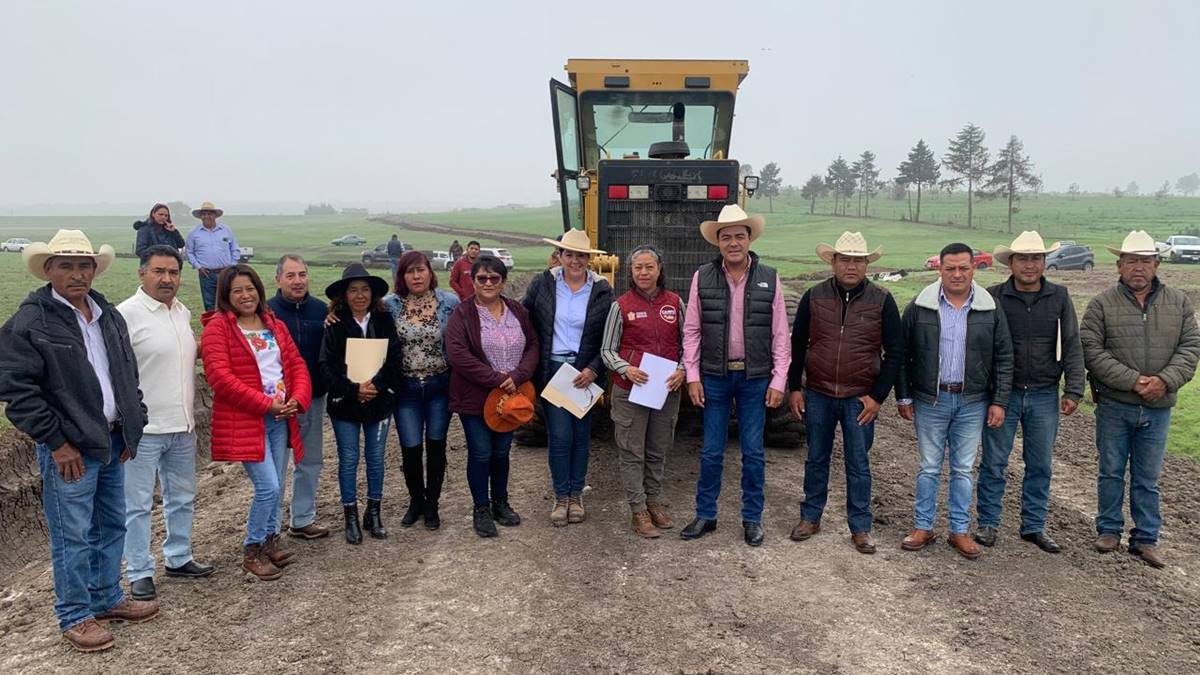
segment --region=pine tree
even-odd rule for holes
[[[782,185],[781,172],[779,168],[775,162],[770,162],[762,168],[759,178],[759,195],[768,197],[769,205],[769,212],[773,213],[773,197],[778,196]]]
[[[998,154],[996,162],[988,167],[988,182],[981,187],[981,195],[988,197],[1007,198],[1007,232],[1012,233],[1012,216],[1014,212],[1014,203],[1020,199],[1019,191],[1022,187],[1037,188],[1041,183],[1041,179],[1033,173],[1034,166],[1030,158],[1023,154],[1023,145],[1016,136],[1012,135],[1006,145]]]
[[[824,180],[818,174],[813,174],[808,180],[802,188],[800,193],[803,198],[810,201],[810,214],[815,214],[815,201],[828,193],[828,188]]]
[[[982,129],[972,124],[967,124],[955,137],[949,140],[949,148],[943,159],[944,166],[967,181],[968,227],[973,227],[973,203],[975,187],[986,175],[989,164],[989,153],[984,145],[985,135]]]
[[[909,185],[916,185],[917,191],[917,198],[915,215],[910,214],[911,219],[920,223],[920,216],[922,193],[922,187],[936,184],[940,177],[939,163],[930,149],[921,138],[916,145],[911,149],[906,160],[899,165],[897,181]]]

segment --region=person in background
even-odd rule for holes
[[[267,302],[268,306],[278,319],[284,323],[307,367],[312,388],[311,405],[297,416],[304,451],[302,460],[294,464],[289,534],[293,537],[308,540],[324,538],[330,530],[317,522],[316,502],[319,480],[323,465],[323,430],[326,408],[327,380],[319,375],[319,359],[328,307],[325,302],[311,295],[307,264],[301,256],[288,254],[280,257],[275,270],[276,294]],[[283,527],[283,493],[286,481],[281,486],[279,528]]]
[[[393,279],[396,274],[397,264],[400,258],[404,253],[404,247],[403,243],[399,241],[397,234],[392,234],[387,244],[386,249],[390,260],[391,272]]]
[[[1170,251],[1157,251],[1153,237],[1143,231],[1132,231],[1119,247],[1105,247],[1118,258],[1119,283],[1094,297],[1087,306],[1080,329],[1080,339],[1096,409],[1095,440],[1100,457],[1097,481],[1098,509],[1095,524],[1098,536],[1093,545],[1098,552],[1111,553],[1119,549],[1124,522],[1122,513],[1127,465],[1129,478],[1129,509],[1135,526],[1129,532],[1129,552],[1156,569],[1166,565],[1157,544],[1162,520],[1158,482],[1162,473],[1171,413],[1179,390],[1194,377],[1200,354],[1200,337],[1193,304],[1187,292],[1166,285],[1157,275],[1161,257]]]
[[[186,253],[190,264],[198,272],[203,303],[205,311],[213,310],[216,305],[216,295],[217,279],[223,270],[238,263],[240,259],[240,248],[232,230],[218,220],[223,214],[223,210],[216,208],[214,204],[206,201],[202,203],[201,207],[192,211],[193,216],[202,222],[191,230],[186,239]]]
[[[485,410],[486,404],[498,388],[516,404],[525,398],[531,416],[533,402],[527,399],[534,394],[528,384],[538,364],[538,341],[525,309],[521,304],[502,295],[508,272],[503,262],[493,256],[480,256],[472,267],[474,287],[470,300],[460,304],[453,312],[446,328],[446,348],[452,365],[449,392],[449,409],[458,414],[467,443],[467,477],[473,501],[473,522],[476,535],[486,538],[497,536],[496,524],[512,527],[520,524],[520,516],[510,507],[508,490],[509,460],[514,426],[504,425],[498,430],[488,425],[486,418],[496,413],[496,409]]]
[[[451,244],[448,252],[451,260],[455,261],[463,255],[463,248],[457,239],[454,239]]]
[[[303,448],[297,415],[307,410],[311,402],[311,384],[308,370],[285,325],[268,308],[261,279],[250,265],[240,264],[224,269],[218,278],[217,309],[202,315],[201,352],[205,374],[213,393],[211,455],[212,461],[241,462],[255,489],[248,516],[242,570],[263,581],[277,580],[295,555],[281,548],[278,539],[279,502],[287,464],[285,452],[291,447],[297,463],[302,462]]]
[[[447,433],[450,421],[449,400],[449,365],[444,340],[446,326],[453,311],[460,303],[457,295],[437,288],[437,278],[426,255],[418,251],[410,251],[401,257],[394,278],[394,293],[385,297],[383,303],[390,314],[401,345],[402,358],[394,411],[395,424],[401,447],[404,476],[410,495],[409,506],[400,524],[409,528],[421,517],[429,530],[440,528],[439,502],[446,469]]]
[[[685,373],[682,363],[683,305],[679,296],[666,288],[660,251],[649,245],[640,245],[629,255],[630,289],[612,303],[606,321],[600,353],[606,365],[613,373],[611,408],[615,439],[619,449],[621,479],[632,514],[632,530],[643,538],[658,538],[662,530],[674,526],[663,497],[663,479],[666,455],[672,446]],[[666,382],[669,393],[663,406],[657,410],[629,401],[631,386],[646,384],[650,376],[639,367],[647,353],[678,363],[677,369]]]
[[[148,219],[141,221],[137,221],[133,224],[133,228],[136,232],[135,255],[140,258],[150,246],[160,245],[168,246],[178,251],[185,247],[185,242],[183,236],[173,224],[169,208],[165,204],[157,203],[151,208]]]
[[[346,267],[341,278],[326,288],[326,295],[330,300],[330,314],[337,319],[326,324],[321,350],[320,369],[322,378],[329,383],[328,410],[337,446],[339,487],[345,522],[345,537],[348,544],[361,544],[363,529],[376,540],[388,537],[381,515],[385,470],[384,459],[389,419],[394,410],[395,392],[401,366],[401,346],[391,317],[380,301],[389,289],[386,281],[368,273],[362,264],[354,263]],[[385,360],[377,373],[369,380],[357,384],[348,377],[347,342],[351,339],[386,340]],[[363,442],[362,455],[366,461],[367,505],[359,526],[357,482],[360,435]]]
[[[216,568],[196,562],[192,557],[191,537],[196,489],[196,445],[194,407],[197,346],[190,322],[191,312],[176,296],[180,286],[183,260],[177,248],[156,244],[144,250],[139,266],[140,288],[117,307],[127,325],[149,419],[134,456],[125,466],[126,536],[124,554],[131,595],[138,601],[156,598],[154,579],[155,560],[151,548],[151,521],[156,479],[161,487],[166,536],[162,546],[166,577],[195,579],[212,575]]]
[[[103,622],[111,620],[139,623],[156,617],[159,611],[158,602],[127,599],[121,588],[121,559],[126,531],[123,463],[135,456],[146,422],[135,359],[124,319],[91,284],[111,266],[116,253],[105,244],[97,251],[81,230],[59,230],[49,242],[33,242],[21,253],[30,275],[48,283],[29,294],[0,330],[0,401],[6,402],[5,414],[15,427],[34,439],[42,481],[42,500],[51,555],[56,614],[63,639],[79,652],[94,652],[111,648],[115,640]]]
[[[605,323],[613,302],[612,288],[606,279],[587,268],[592,254],[604,253],[592,248],[587,233],[573,229],[563,235],[561,241],[546,239],[542,240],[560,249],[561,266],[543,271],[532,280],[522,302],[538,335],[540,350],[540,366],[533,379],[539,393],[565,363],[580,371],[573,381],[575,388],[585,388],[594,383],[603,388],[606,371],[600,352]],[[589,456],[592,408],[581,419],[563,408],[548,403],[543,408],[549,446],[548,457],[555,502],[549,518],[556,527],[583,522],[587,516],[582,499]]]
[[[468,244],[465,255],[456,260],[450,271],[450,284],[461,300],[467,299],[473,292],[473,285],[471,268],[480,254],[480,242],[472,240]]]
[[[742,463],[742,523],[745,544],[760,547],[764,539],[762,520],[765,485],[764,429],[767,409],[782,405],[790,360],[788,321],[780,278],[774,269],[761,263],[749,246],[762,234],[766,223],[761,216],[748,216],[736,203],[723,207],[716,221],[704,221],[699,228],[704,239],[719,250],[720,256],[694,273],[685,315],[684,356],[690,401],[703,410],[704,435],[696,501],[696,517],[679,533],[684,540],[697,539],[715,530],[731,410],[736,401]]]

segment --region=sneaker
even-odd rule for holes
[[[512,509],[507,500],[502,501],[493,502],[491,506],[491,511],[494,521],[501,526],[510,527],[519,525],[521,521],[520,516]]]
[[[479,505],[474,508],[473,517],[474,528],[477,535],[482,538],[487,538],[496,537],[498,534],[489,505]]]

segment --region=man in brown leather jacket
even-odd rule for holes
[[[827,501],[830,462],[836,425],[842,426],[847,490],[847,518],[853,544],[860,553],[871,554],[876,550],[871,534],[871,478],[869,460],[875,418],[893,386],[902,363],[903,333],[898,307],[888,291],[866,279],[868,264],[882,257],[881,247],[870,252],[861,233],[845,232],[833,246],[819,244],[815,252],[833,268],[833,277],[807,290],[799,303],[792,334],[792,361],[789,371],[790,407],[793,414],[805,420],[808,449],[804,478],[805,497],[801,505],[801,522],[792,530],[791,539],[802,542],[819,532],[821,517]]]

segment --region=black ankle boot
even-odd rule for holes
[[[498,533],[493,519],[489,505],[481,505],[475,507],[473,513],[473,523],[475,531],[479,537],[485,538],[496,537]]]
[[[423,512],[423,517],[426,528],[431,531],[438,530],[440,527],[440,517],[437,503],[432,504],[427,504]]]
[[[345,527],[345,536],[347,543],[356,545],[361,544],[362,538],[362,533],[359,525],[358,510],[357,505],[344,505]]]
[[[372,538],[383,539],[387,538],[387,532],[382,523],[380,510],[381,508],[381,500],[367,499],[367,507],[363,517],[362,528],[368,532]]]
[[[406,483],[410,496],[409,505],[401,521],[401,525],[405,528],[410,527],[420,519],[424,512],[426,500],[422,464],[422,457],[424,450],[421,445],[407,447],[402,447],[402,467]]]

